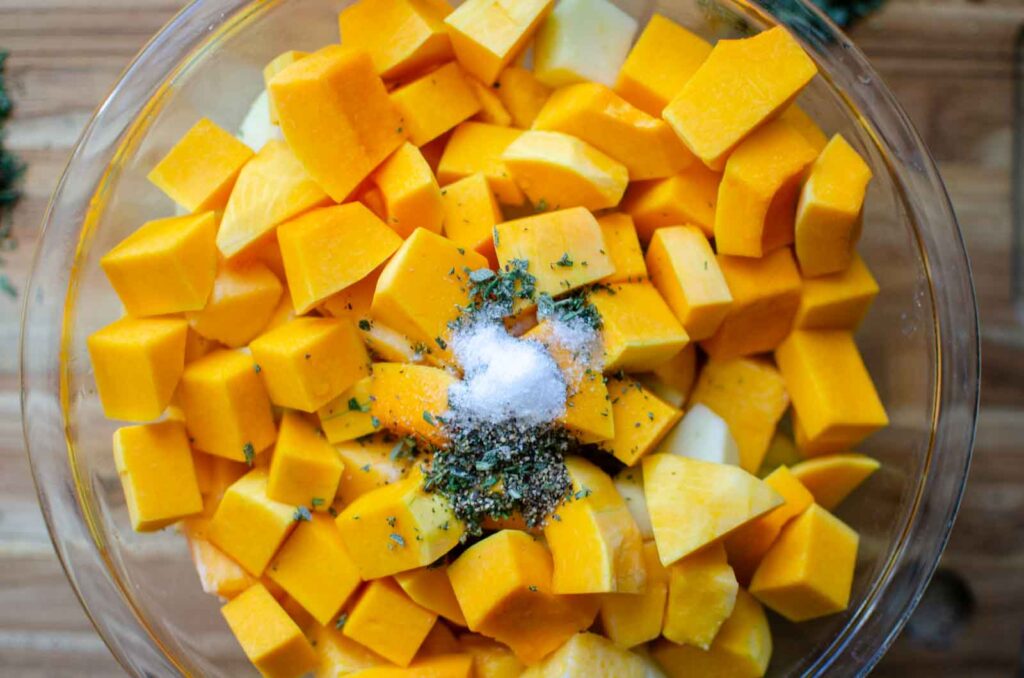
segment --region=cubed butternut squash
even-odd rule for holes
[[[217,271],[212,291],[206,304],[201,310],[190,312],[188,316],[191,327],[201,335],[231,348],[243,347],[266,326],[278,305],[283,289],[280,281],[264,264],[254,261],[233,263],[222,262]]]
[[[694,459],[721,464],[739,465],[739,453],[737,445],[728,425],[719,415],[701,403],[695,403],[688,409],[680,422],[662,441],[657,447],[656,452],[672,454]]]
[[[388,660],[401,666],[408,666],[437,620],[437,615],[419,606],[408,597],[391,578],[373,580],[360,595],[352,607],[342,629],[344,635],[366,647]]]
[[[623,198],[621,209],[633,217],[641,243],[648,244],[656,229],[666,226],[695,225],[709,238],[713,236],[716,208],[722,175],[709,169],[700,162],[695,162],[680,173],[667,178],[640,182],[631,185]]]
[[[296,50],[287,50],[278,55],[266,64],[262,72],[265,87],[269,87],[269,84],[273,77],[293,63],[309,55],[308,52]],[[270,122],[275,125],[279,123],[276,109],[267,96],[267,105]]]
[[[480,104],[480,109],[473,119],[482,122],[502,126],[511,126],[512,122],[511,115],[498,95],[494,86],[485,85],[471,76],[468,81]]]
[[[689,344],[673,357],[654,368],[650,374],[640,376],[641,382],[659,397],[675,407],[682,408],[686,403],[694,384],[697,372],[696,348],[694,344]]]
[[[460,626],[465,627],[466,622],[447,574],[447,566],[431,564],[430,566],[402,572],[395,574],[395,580],[404,591],[414,602]]]
[[[795,327],[804,329],[837,329],[856,330],[879,291],[879,286],[864,262],[858,255],[854,254],[849,266],[841,272],[803,279],[800,304],[795,321]]]
[[[311,641],[317,654],[317,664],[313,672],[314,678],[334,678],[358,673],[364,670],[389,664],[386,660],[366,648],[362,645],[348,638],[336,628],[334,623],[326,626],[315,625],[311,634]]]
[[[258,583],[223,606],[221,612],[246,655],[265,678],[297,678],[313,668],[318,661],[312,646],[300,629],[263,585]]]
[[[602,595],[599,615],[603,631],[611,641],[620,647],[630,648],[655,639],[661,636],[665,612],[668,588],[668,572],[659,560],[655,544],[651,542],[644,542],[643,551],[646,576],[646,584],[643,592],[638,594],[620,593],[611,593]]]
[[[602,317],[602,341],[604,352],[604,372],[612,372],[620,369],[628,371],[641,371],[653,369],[679,352],[690,341],[688,336],[656,289],[649,284],[630,283],[616,285],[595,291],[589,298]]]
[[[459,636],[459,642],[464,652],[472,656],[473,660],[473,668],[476,678],[520,678],[525,667],[507,647],[481,635],[470,633]]]
[[[495,268],[498,264],[495,252],[493,235],[496,225],[503,221],[501,210],[484,174],[478,172],[449,184],[441,191],[444,220],[444,235],[459,246],[476,252],[486,257],[490,265]]]
[[[603,236],[605,252],[611,259],[615,271],[600,280],[605,283],[628,282],[644,282],[648,273],[633,220],[627,213],[610,213],[597,219]]]
[[[538,79],[548,86],[557,87],[587,81],[593,81],[611,86],[628,52],[637,28],[637,20],[610,0],[560,0],[539,28],[534,45],[533,66]]]
[[[562,647],[538,664],[529,668],[522,674],[523,678],[556,678],[568,676],[614,676],[618,678],[645,678],[650,675],[643,659],[639,656],[614,644],[605,638],[595,633],[586,632],[572,636]]]
[[[445,654],[418,658],[406,667],[380,666],[358,671],[357,678],[473,678],[474,672],[473,658],[466,654]]]
[[[880,468],[880,462],[863,454],[849,453],[821,456],[796,463],[791,469],[792,475],[812,494],[814,502],[827,510],[832,511],[869,477]]]
[[[603,449],[628,466],[633,466],[645,455],[655,448],[682,416],[682,411],[663,401],[637,381],[630,378],[609,378],[607,386],[611,405],[615,434],[613,438],[600,444]]]
[[[739,587],[732,569],[727,561],[726,552],[721,542],[715,542],[681,559],[668,568],[669,585],[663,632],[664,637],[675,643],[689,645],[708,650],[723,624],[733,612]]]
[[[267,493],[268,497],[276,501],[297,506],[309,507],[316,511],[325,511],[335,496],[343,468],[343,463],[333,448],[308,419],[300,413],[288,410],[282,416],[270,466]]]
[[[377,73],[384,79],[398,79],[451,59],[453,50],[443,22],[450,9],[446,9],[446,3],[423,0],[360,0],[345,7],[339,14],[339,28],[342,44],[366,50],[370,55]]]
[[[401,129],[415,146],[423,146],[473,116],[481,109],[481,105],[466,75],[457,63],[451,62],[393,91],[389,96],[400,116]]]
[[[794,103],[787,107],[779,114],[778,119],[785,121],[799,132],[812,147],[819,153],[824,149],[828,142],[828,138],[815,121],[798,105]]]
[[[439,183],[443,186],[478,172],[484,174],[500,203],[508,205],[521,205],[525,199],[523,192],[512,178],[502,156],[507,147],[515,141],[523,132],[517,129],[469,121],[456,127],[444,150],[436,172]]]
[[[553,91],[538,80],[532,71],[515,66],[510,66],[501,71],[496,83],[497,94],[509,112],[514,126],[523,129],[530,129],[537,115]]]
[[[205,518],[191,518],[184,521],[184,529],[192,559],[197,571],[202,589],[206,593],[230,600],[257,583],[256,579],[222,551],[209,542],[206,536],[209,520]]]
[[[376,417],[382,427],[402,435],[412,435],[437,445],[445,443],[445,435],[436,418],[448,411],[448,391],[455,379],[448,371],[433,367],[395,363],[379,363],[374,366],[373,379],[371,383],[371,414]]]
[[[616,475],[613,481],[618,492],[625,502],[635,521],[645,542],[653,544],[654,535],[644,493],[642,479],[642,469],[638,467],[624,469]]]
[[[208,527],[208,539],[257,578],[261,576],[278,549],[296,526],[296,509],[294,505],[280,503],[267,497],[268,474],[265,469],[255,468],[228,487]]]
[[[464,68],[487,86],[493,83],[502,69],[509,64],[551,9],[554,0],[525,0],[521,2],[507,3],[500,0],[469,0],[461,5],[445,19],[457,59]]]
[[[335,449],[345,465],[336,500],[343,506],[350,504],[359,497],[377,488],[396,482],[406,476],[414,463],[409,457],[394,453],[404,441],[395,442],[378,436],[367,440],[348,441],[335,445]]]
[[[318,414],[321,428],[329,443],[340,443],[362,437],[376,432],[379,426],[371,413],[371,375],[362,378],[337,397],[320,408]]]

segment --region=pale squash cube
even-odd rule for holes
[[[265,328],[278,305],[283,290],[280,280],[263,264],[257,261],[230,263],[222,261],[217,271],[212,291],[206,304],[202,309],[188,314],[189,323],[194,330],[208,339],[216,341],[230,348],[242,347]]]
[[[821,456],[796,463],[790,470],[792,474],[812,495],[814,502],[827,510],[832,511],[869,477],[880,468],[880,462],[863,454],[849,453]]]
[[[465,627],[467,622],[460,608],[447,573],[447,565],[435,566],[430,566],[397,573],[393,578],[414,602],[460,626]]]
[[[512,178],[502,156],[507,147],[523,133],[520,129],[469,121],[456,127],[444,149],[436,171],[439,184],[443,186],[476,173],[483,173],[500,203],[508,205],[522,205],[525,199],[523,192]]]
[[[668,579],[669,585],[663,632],[664,637],[675,643],[692,645],[705,650],[709,649],[720,628],[733,612],[739,587],[734,573],[727,560],[726,552],[721,542],[715,542],[681,559],[668,568]]]
[[[437,418],[448,411],[448,390],[456,380],[448,371],[433,367],[395,363],[379,363],[374,366],[374,377],[371,383],[371,412],[378,420],[382,427],[402,435],[412,435],[436,445],[441,445],[447,440]]]
[[[653,369],[678,353],[689,341],[689,337],[668,306],[652,285],[640,283],[615,285],[595,291],[589,299],[600,313],[603,322],[602,337],[604,352],[604,369],[607,374],[617,370],[640,371]]]
[[[552,93],[552,89],[540,82],[532,71],[515,66],[510,66],[502,70],[497,80],[497,94],[508,111],[512,119],[513,126],[522,129],[530,129],[536,117]]]
[[[662,441],[657,448],[657,452],[677,455],[693,459],[722,464],[740,465],[740,455],[738,446],[727,422],[704,404],[696,403],[688,409],[680,422]]]
[[[504,220],[496,198],[488,183],[486,176],[478,172],[449,184],[441,192],[444,215],[444,235],[459,246],[476,252],[486,257],[490,266],[496,268],[498,264],[495,252],[494,239],[495,226]]]
[[[527,0],[511,3],[501,0],[467,0],[445,19],[457,59],[466,70],[486,85],[493,84],[501,70],[510,63],[549,12],[554,0]]]
[[[696,376],[697,369],[696,362],[696,347],[691,342],[673,357],[656,367],[650,373],[638,376],[642,383],[662,399],[675,407],[682,408],[686,403],[692,389]]]
[[[443,20],[451,10],[445,2],[433,2],[426,0],[360,0],[345,7],[339,14],[339,28],[342,43],[369,51],[376,71],[384,79],[398,79],[452,59],[452,48]]]
[[[343,635],[361,644],[387,660],[402,666],[408,666],[437,620],[437,614],[429,611],[416,604],[390,579],[377,579],[368,585],[353,605],[342,628]]]
[[[459,642],[464,652],[472,656],[473,660],[473,669],[477,678],[519,678],[526,667],[516,657],[507,646],[480,635],[472,633],[465,633],[459,637]]]
[[[645,455],[655,448],[683,416],[682,411],[663,401],[637,381],[627,378],[610,378],[607,384],[614,423],[615,434],[612,439],[600,444],[603,449],[628,466],[633,466]]]
[[[844,271],[803,280],[801,299],[795,321],[795,327],[803,329],[837,329],[856,330],[880,290],[879,286],[861,257],[854,253],[850,264]]]
[[[263,585],[258,583],[223,606],[221,612],[246,655],[265,678],[297,678],[313,668],[317,661],[313,647],[296,624]]]
[[[481,110],[481,105],[463,69],[456,63],[449,63],[391,92],[390,98],[400,116],[401,131],[406,134],[411,142],[417,146],[423,146],[472,117]]]
[[[320,426],[329,443],[339,443],[356,439],[377,432],[380,423],[375,421],[371,411],[371,375],[361,379],[318,410]]]
[[[612,479],[616,489],[626,504],[636,523],[645,543],[653,543],[654,535],[644,493],[641,468],[625,468]]]
[[[298,412],[289,410],[284,412],[279,427],[278,435],[270,465],[267,493],[268,497],[278,502],[325,511],[334,499],[343,468],[343,463],[333,448],[307,418]]]
[[[189,518],[183,522],[191,557],[204,592],[225,599],[230,600],[256,584],[257,580],[237,563],[208,541],[206,537],[209,521],[205,518]]]
[[[372,179],[381,193],[385,207],[387,225],[404,239],[416,228],[422,228],[437,233],[441,231],[444,215],[444,210],[440,190],[434,175],[419,149],[407,142],[401,146],[375,170]]]
[[[529,668],[522,674],[523,678],[559,678],[569,676],[613,676],[617,678],[646,678],[650,675],[647,666],[642,658],[626,649],[617,646],[605,638],[594,633],[587,632],[573,635],[562,647],[538,664]]]
[[[343,506],[350,504],[361,496],[378,488],[397,482],[406,476],[412,467],[413,461],[407,456],[391,453],[401,449],[398,445],[404,445],[403,441],[386,440],[378,436],[368,440],[348,441],[335,445],[335,450],[344,463],[344,469],[336,500]]]
[[[257,578],[261,576],[277,550],[296,526],[296,506],[270,500],[266,494],[268,475],[265,469],[255,468],[230,486],[226,491],[209,525],[208,539]]]
[[[638,25],[634,18],[608,0],[560,0],[538,30],[534,48],[534,70],[539,80],[550,87],[559,87],[581,82],[592,81],[611,87],[628,53]]]
[[[611,259],[615,271],[599,281],[605,283],[628,282],[641,282],[647,279],[647,271],[643,252],[640,246],[635,226],[629,214],[613,213],[597,218],[604,240],[606,252]]]
[[[660,562],[655,544],[651,542],[644,542],[643,552],[646,575],[646,582],[644,591],[638,594],[612,593],[602,595],[599,615],[603,631],[611,641],[620,647],[627,649],[658,638],[662,632],[668,592],[668,572]]]
[[[723,174],[710,170],[700,162],[695,162],[678,174],[667,178],[632,183],[622,200],[621,209],[634,219],[640,241],[645,244],[649,243],[655,231],[660,227],[691,224],[697,226],[709,238],[713,236],[718,193]]]

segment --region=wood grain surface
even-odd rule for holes
[[[851,32],[911,115],[940,166],[954,202],[972,258],[983,323],[984,376],[983,405],[971,481],[943,566],[952,581],[964,581],[974,601],[973,613],[945,647],[932,649],[905,633],[878,669],[880,675],[907,676],[964,675],[987,677],[1020,675],[1024,624],[1024,341],[1011,304],[1011,156],[1014,107],[1014,44],[1024,23],[1024,0],[890,0],[884,8]],[[5,271],[17,285],[24,285],[44,207],[81,128],[133,55],[182,5],[172,0],[0,0],[0,49],[10,50],[9,81],[17,107],[6,141],[29,163],[25,197],[14,215],[18,250],[5,256]],[[17,401],[16,350],[19,303],[0,295],[0,675],[22,677],[107,676],[121,673],[83,613],[56,560],[37,505],[22,442]]]

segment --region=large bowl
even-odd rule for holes
[[[120,305],[97,264],[100,256],[145,220],[172,214],[175,206],[144,177],[173,142],[202,114],[229,129],[236,128],[262,85],[261,66],[284,49],[312,49],[337,40],[337,11],[346,3],[328,0],[200,0],[180,13],[139,55],[85,130],[52,201],[26,298],[22,347],[22,396],[24,429],[40,499],[54,543],[71,582],[95,626],[121,664],[134,675],[237,675],[253,673],[218,612],[218,602],[201,591],[183,539],[172,530],[142,536],[131,531],[111,451],[111,434],[116,425],[102,416],[85,347],[85,336],[119,316]],[[643,22],[656,10],[711,39],[745,34],[784,22],[818,63],[821,73],[799,100],[829,133],[841,132],[865,157],[875,173],[868,197],[861,251],[883,290],[857,337],[893,424],[861,447],[882,462],[882,469],[838,513],[862,535],[849,611],[799,626],[771,616],[775,647],[771,674],[862,674],[877,662],[905,623],[933,572],[951,529],[967,476],[977,412],[979,363],[976,311],[968,260],[948,198],[931,158],[892,95],[851,42],[811,6],[794,2],[727,0],[620,0],[620,5]]]

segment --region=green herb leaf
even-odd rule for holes
[[[253,466],[255,455],[255,450],[253,445],[251,442],[247,442],[243,447],[243,453],[245,462],[249,467]]]
[[[312,521],[312,516],[310,511],[306,506],[296,507],[293,517],[293,520],[297,522],[306,521]]]

